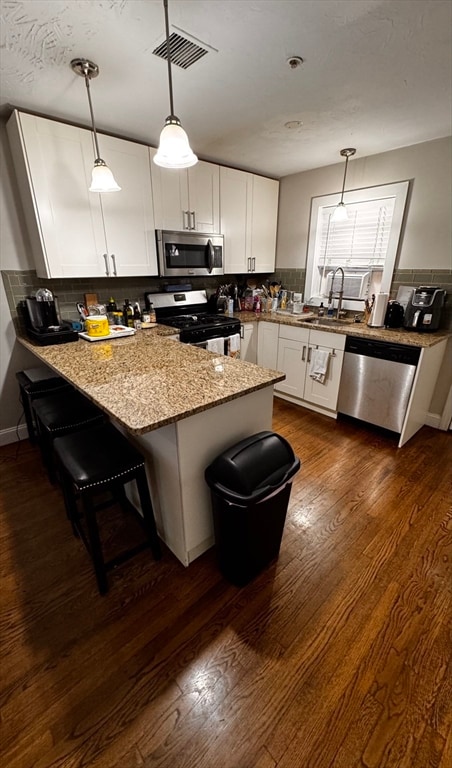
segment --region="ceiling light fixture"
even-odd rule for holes
[[[332,221],[337,222],[344,221],[348,219],[348,215],[346,206],[343,200],[345,185],[346,181],[347,169],[349,157],[354,156],[356,152],[356,148],[347,148],[340,150],[340,155],[346,158],[345,165],[343,182],[341,195],[341,199],[334,211],[332,215]]]
[[[291,69],[295,69],[301,67],[304,62],[303,58],[299,56],[290,56],[286,61],[286,62]]]
[[[179,119],[174,113],[172,80],[170,46],[170,41],[168,13],[168,0],[163,0],[165,19],[167,50],[168,80],[169,87],[170,115],[166,118],[165,125],[161,132],[158,150],[153,159],[156,164],[163,167],[172,168],[187,168],[196,164],[198,159],[191,149],[187,135],[183,128]]]
[[[106,164],[104,160],[100,158],[100,154],[90,92],[90,79],[98,76],[99,72],[99,68],[96,64],[89,60],[81,58],[71,60],[71,68],[77,74],[84,77],[86,86],[90,111],[95,148],[95,159],[92,174],[91,186],[89,187],[89,191],[99,193],[121,191],[121,187],[117,184],[111,171]]]

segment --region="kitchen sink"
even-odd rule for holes
[[[342,318],[338,319],[334,318],[322,317],[318,318],[317,317],[313,318],[308,318],[304,320],[300,317],[299,322],[308,323],[311,325],[318,326],[337,327],[348,326],[356,324],[354,319],[348,319]]]

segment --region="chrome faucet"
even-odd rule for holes
[[[338,267],[334,270],[331,282],[331,286],[329,294],[328,301],[329,305],[333,302],[334,284],[334,280],[337,273],[339,271],[342,273],[340,290],[336,292],[337,294],[338,300],[336,318],[339,319],[342,306],[344,287],[344,271],[342,267]]]

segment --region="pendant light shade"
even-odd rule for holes
[[[340,155],[346,158],[343,182],[341,195],[341,199],[334,211],[331,218],[332,222],[339,222],[344,221],[348,219],[348,215],[346,206],[343,201],[346,179],[349,156],[350,157],[356,154],[356,148],[345,148],[340,151]]]
[[[115,191],[120,191],[121,189],[116,182],[112,173],[112,172],[103,160],[98,157],[95,161],[92,173],[91,185],[88,191],[101,193]]]
[[[174,116],[168,116],[166,120],[160,136],[159,148],[153,159],[156,164],[163,167],[174,168],[186,168],[194,165],[198,162],[198,158],[193,152],[189,144],[188,137],[178,118]]]
[[[186,168],[194,165],[198,162],[198,158],[193,152],[190,146],[187,134],[183,128],[179,119],[174,113],[171,62],[169,32],[168,5],[168,0],[163,0],[165,20],[167,51],[168,78],[170,107],[170,114],[166,119],[165,124],[160,135],[159,147],[157,152],[153,159],[156,164],[163,167],[172,168]]]
[[[99,67],[94,63],[86,59],[79,58],[71,61],[71,66],[74,72],[79,75],[84,77],[87,90],[96,155],[92,172],[91,186],[88,191],[101,193],[121,191],[121,188],[115,180],[112,172],[108,167],[104,160],[100,158],[100,154],[90,92],[90,79],[99,75]]]

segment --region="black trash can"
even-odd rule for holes
[[[239,442],[218,456],[205,471],[205,478],[211,490],[216,547],[220,570],[227,580],[238,586],[245,585],[279,554],[280,547],[291,490],[291,480],[300,467],[300,461],[295,455],[289,443],[278,434],[270,431],[263,431]]]

